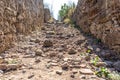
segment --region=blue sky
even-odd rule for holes
[[[67,3],[72,2],[73,2],[77,4],[78,0],[44,0],[44,3],[49,5],[49,7],[52,7],[53,15],[56,20],[58,17],[58,13],[61,7],[61,5],[63,5],[65,3],[69,4]]]

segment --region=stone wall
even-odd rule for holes
[[[109,46],[109,48],[113,49],[114,50],[119,53],[120,53],[120,0],[79,0],[77,7],[75,11],[75,12],[72,17],[73,19],[76,23],[76,24],[80,26],[82,30],[86,33],[90,33],[92,34],[99,39],[103,40],[101,41],[103,42]]]
[[[37,27],[42,25],[44,21],[44,11],[43,0],[0,0],[0,52],[1,52],[10,47],[12,43],[13,42],[17,39],[18,38],[16,38],[18,34],[27,34],[36,29]]]
[[[50,10],[47,8],[45,8],[44,11],[44,22],[48,22],[49,21],[51,17]]]

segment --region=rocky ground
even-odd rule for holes
[[[99,40],[89,37],[91,36],[86,36],[78,30],[72,27],[64,25],[65,24],[45,24],[41,29],[41,31],[38,30],[32,33],[31,35],[27,36],[20,35],[19,37],[19,41],[15,43],[14,42],[14,47],[6,51],[0,55],[0,80],[105,80],[107,79],[97,77],[95,74],[96,71],[99,71],[100,67],[106,67],[110,71],[116,71],[114,70],[120,71],[120,59],[116,57],[116,54],[104,46],[103,45]]]

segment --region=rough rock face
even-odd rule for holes
[[[17,36],[15,35],[22,34],[27,34],[36,29],[37,26],[41,26],[43,24],[44,20],[44,11],[43,0],[0,0],[0,52],[4,51],[7,48],[11,45],[11,43],[15,41]]]
[[[44,11],[44,22],[48,22],[50,19],[51,18],[50,11],[48,8],[45,8]]]
[[[72,18],[73,18],[73,19],[76,23],[76,24],[80,26],[82,30],[86,33],[90,33],[92,34],[99,39],[100,39],[112,49],[118,52],[119,54],[120,52],[120,7],[119,3],[120,5],[120,0],[79,0],[76,10]]]

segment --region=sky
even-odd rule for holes
[[[65,3],[69,4],[67,3],[71,2],[75,2],[73,3],[77,4],[78,0],[44,0],[44,4],[48,4],[50,8],[51,7],[52,7],[53,15],[54,18],[57,19],[58,19],[58,13],[61,8],[61,4],[62,5]]]

